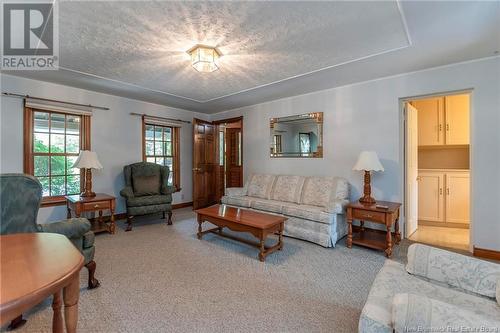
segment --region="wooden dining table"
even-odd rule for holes
[[[62,305],[64,302],[64,321],[67,332],[71,333],[76,332],[78,317],[79,283],[79,274],[84,262],[83,256],[69,240],[66,236],[52,233],[23,233],[23,234],[0,235],[0,324],[2,325],[19,316],[48,297],[53,295],[53,317],[52,322],[53,332],[64,332],[63,318],[61,312]]]

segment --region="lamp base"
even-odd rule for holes
[[[370,171],[365,170],[364,179],[364,195],[359,200],[360,203],[367,205],[371,205],[376,203],[376,201],[371,195],[371,180]]]
[[[91,191],[85,191],[80,193],[80,197],[95,197],[96,195],[96,193]]]
[[[360,204],[361,203],[367,205],[371,205],[376,203],[376,201],[373,197],[369,196],[368,197],[364,196],[359,199]]]

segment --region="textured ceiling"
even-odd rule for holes
[[[350,83],[467,60],[489,56],[500,47],[500,2],[475,2],[389,1],[288,2],[94,2],[60,1],[60,65],[62,69],[58,71],[22,71],[9,73],[202,112],[214,112]],[[199,73],[192,68],[186,50],[198,43],[218,46],[224,55],[220,59],[220,70],[212,73]]]

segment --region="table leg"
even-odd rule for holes
[[[61,291],[59,289],[53,296],[53,300],[52,304],[53,312],[52,331],[56,333],[61,333],[64,331],[63,324],[63,319],[61,311],[62,305]]]
[[[114,213],[114,209],[110,209],[110,215],[111,213],[110,220],[110,230],[111,234],[113,234],[115,233],[116,225]]]
[[[65,308],[64,313],[66,328],[67,333],[76,333],[77,324],[78,320],[78,311],[79,289],[79,271],[67,286],[64,287],[63,292],[63,297]]]
[[[260,251],[259,252],[259,256],[258,256],[260,261],[263,262],[265,261],[265,253],[264,236],[261,236],[260,238],[259,247]]]
[[[199,214],[197,218],[198,225],[198,229],[197,238],[201,240],[202,238],[202,227],[203,219]]]
[[[349,248],[352,248],[352,219],[348,218],[347,220],[348,226],[347,244],[348,249]]]
[[[386,228],[387,232],[386,233],[386,244],[387,248],[385,251],[386,257],[391,257],[392,253],[392,242],[391,229],[391,225],[386,226]]]
[[[363,231],[361,232],[365,231],[364,222],[366,221],[361,220],[360,223],[360,231]]]
[[[399,229],[399,219],[396,219],[395,222],[395,239],[396,237],[395,242],[397,244],[399,244],[401,240],[401,235]]]
[[[68,206],[67,208],[67,219],[70,219],[71,217],[71,210]]]

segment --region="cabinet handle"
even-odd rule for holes
[[[439,124],[439,131],[442,131],[442,124]]]
[[[443,190],[441,187],[439,190],[439,195],[442,195],[443,194]]]
[[[450,128],[448,123],[447,125],[446,123],[446,130],[449,131],[449,127]]]

